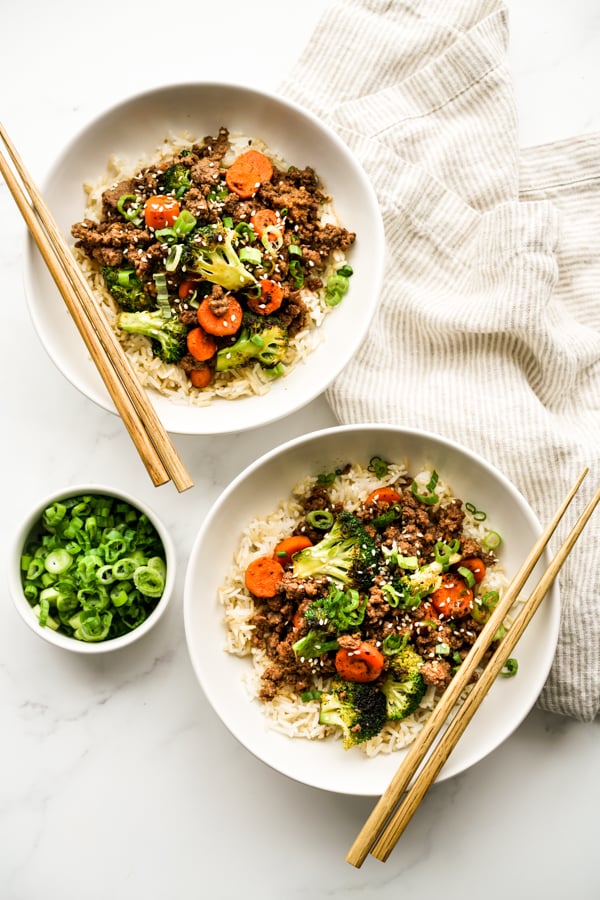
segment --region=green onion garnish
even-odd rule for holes
[[[424,492],[421,492],[419,487],[416,481],[413,481],[410,486],[411,492],[416,499],[427,505],[434,505],[438,502],[439,498],[435,491],[439,478],[438,473],[434,470],[433,470]]]
[[[517,659],[512,657],[507,659],[500,673],[504,677],[513,677],[517,674],[518,670],[518,663]]]
[[[156,530],[145,515],[125,501],[100,495],[81,495],[48,507],[44,512],[38,531],[33,534],[22,554],[22,581],[24,593],[42,625],[79,640],[95,642],[120,636],[143,622],[153,610],[163,593],[166,582],[166,566],[162,543]]]
[[[306,520],[311,526],[324,531],[328,529],[333,525],[334,519],[333,515],[329,510],[321,509],[310,510],[306,516]]]

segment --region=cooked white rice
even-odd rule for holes
[[[100,266],[89,258],[80,248],[74,248],[73,252],[99,302],[100,306],[124,349],[142,385],[152,389],[176,402],[194,406],[208,406],[214,398],[232,400],[253,395],[262,395],[270,390],[272,382],[258,363],[227,372],[217,373],[209,386],[201,390],[193,388],[186,373],[178,366],[165,363],[153,355],[149,339],[121,331],[116,325],[119,307],[105,285]],[[153,165],[159,165],[179,150],[192,147],[197,139],[187,132],[169,136],[150,155],[132,159],[114,154],[110,157],[107,170],[96,181],[83,184],[87,199],[84,216],[94,221],[100,221],[102,208],[102,193],[141,169]],[[324,289],[317,293],[303,288],[300,295],[308,310],[309,325],[291,339],[283,364],[286,372],[305,361],[322,340],[321,323],[333,309],[324,301]],[[223,161],[228,166],[240,152],[251,147],[267,153],[280,168],[285,167],[285,162],[274,154],[262,141],[239,135],[230,135],[231,147]],[[323,277],[323,281],[347,261],[344,253],[335,250]],[[327,203],[322,210],[321,224],[339,224],[332,205]]]
[[[308,477],[293,488],[290,498],[282,501],[269,517],[257,517],[250,522],[241,537],[232,565],[219,592],[219,599],[223,607],[226,630],[225,651],[241,657],[249,657],[252,663],[244,679],[250,699],[260,703],[269,727],[290,737],[314,740],[329,738],[342,739],[341,729],[319,724],[319,700],[303,702],[298,694],[290,689],[281,689],[272,701],[264,702],[259,699],[262,672],[271,664],[264,651],[251,646],[253,626],[249,623],[254,611],[254,602],[244,584],[244,573],[251,560],[260,555],[271,555],[277,542],[290,534],[303,515],[298,498],[307,494],[316,478]],[[349,470],[337,476],[329,490],[332,500],[351,512],[374,488],[387,484],[394,484],[408,474],[406,464],[391,464],[385,478],[377,477],[361,464],[354,464]],[[413,741],[429,716],[436,701],[436,690],[429,687],[417,711],[405,720],[386,723],[382,731],[370,740],[358,745],[367,756],[389,753],[407,746]],[[501,564],[487,568],[486,575],[480,586],[480,592],[495,590],[501,596],[507,584]],[[480,522],[467,509],[463,525],[464,534],[481,542],[491,528],[488,522]],[[435,489],[443,506],[454,499],[450,487],[440,479]],[[424,470],[414,477],[422,488],[429,480],[432,471]],[[321,690],[327,687],[326,680],[314,685]]]

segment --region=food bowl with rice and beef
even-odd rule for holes
[[[374,796],[381,794],[472,644],[539,533],[539,522],[516,487],[480,456],[435,434],[386,425],[349,425],[312,433],[275,448],[242,472],[215,503],[197,537],[188,564],[184,594],[185,631],[189,652],[198,679],[213,707],[234,736],[261,760],[298,781],[334,792]],[[559,609],[555,586],[440,775],[440,780],[461,772],[497,747],[531,710],[547,676],[557,640]]]
[[[217,434],[254,428],[288,415],[318,396],[345,366],[365,336],[376,306],[383,273],[384,241],[381,214],[370,181],[344,142],[318,118],[280,97],[232,84],[202,83],[163,87],[126,100],[102,114],[69,143],[44,182],[43,193],[95,296],[168,431],[191,434]],[[41,343],[65,376],[88,397],[113,412],[114,407],[32,242],[28,243],[26,277],[28,303]]]

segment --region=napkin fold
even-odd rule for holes
[[[519,488],[543,523],[547,522],[585,465],[591,472],[551,546],[555,548],[598,485],[600,459],[600,134],[519,150],[517,113],[507,58],[508,14],[501,0],[333,0],[281,91],[324,119],[354,151],[373,183],[383,214],[387,248],[386,272],[378,310],[359,352],[326,393],[339,422],[384,422],[419,427],[442,434],[483,454]],[[561,628],[554,663],[538,702],[543,709],[589,721],[600,712],[600,516],[594,515],[561,572]]]

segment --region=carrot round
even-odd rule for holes
[[[384,664],[384,656],[374,644],[363,640],[356,650],[341,648],[337,651],[335,659],[336,671],[344,680],[356,682],[368,682],[376,680],[382,672]]]
[[[209,366],[205,366],[200,368],[192,369],[189,374],[190,380],[193,386],[197,388],[202,388],[207,386],[210,382],[212,378],[212,373]]]
[[[180,213],[180,204],[174,197],[165,195],[153,195],[148,198],[144,205],[144,218],[147,226],[154,229],[161,229],[173,225]]]
[[[213,357],[217,351],[217,342],[213,336],[200,327],[195,327],[188,332],[187,337],[187,345],[189,353],[198,361],[205,361]]]
[[[448,572],[442,576],[441,586],[428,597],[436,610],[447,618],[462,618],[470,614],[473,606],[473,593],[464,580],[458,573]]]
[[[281,564],[283,568],[288,568],[292,563],[292,556],[296,553],[312,545],[312,541],[305,535],[293,535],[282,540],[275,546],[273,557]]]
[[[273,174],[273,168],[269,158],[259,151],[250,149],[238,156],[227,171],[225,179],[228,189],[243,199],[248,199],[254,195],[262,183],[270,181]]]
[[[401,501],[401,496],[395,489],[390,486],[383,486],[376,489],[369,494],[365,501],[365,505],[384,503],[391,505]]]
[[[269,279],[264,279],[259,282],[261,292],[260,296],[256,298],[252,297],[248,299],[248,307],[257,314],[266,316],[276,311],[281,307],[283,300],[283,290],[279,283]]]
[[[460,560],[460,566],[467,568],[472,572],[476,583],[480,583],[486,575],[486,564],[478,557],[470,557]]]
[[[208,297],[204,299],[198,308],[197,315],[198,322],[208,334],[218,336],[234,335],[239,329],[242,323],[243,311],[239,302],[233,297],[229,295],[227,310],[224,315],[218,316],[211,310]]]
[[[257,210],[251,217],[250,223],[259,238],[262,238],[265,229],[269,227],[281,227],[282,224],[280,215],[276,211],[266,208]]]
[[[276,560],[271,557],[264,556],[254,559],[248,566],[245,573],[245,584],[247,589],[255,596],[264,599],[272,598],[277,594],[279,585],[284,571],[282,565]]]
[[[184,280],[179,284],[178,289],[178,295],[179,299],[183,299],[187,298],[191,294],[192,294],[196,286],[196,282],[189,280]]]

